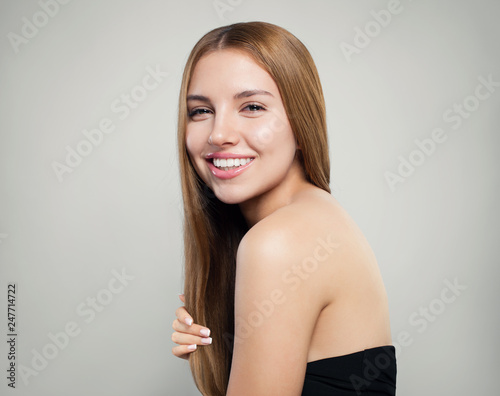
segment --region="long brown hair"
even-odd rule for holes
[[[219,201],[197,174],[186,150],[186,126],[188,118],[186,99],[192,75],[197,62],[207,53],[225,49],[235,49],[243,51],[252,57],[274,80],[278,86],[290,125],[300,148],[297,152],[308,181],[330,193],[329,182],[330,172],[324,99],[318,74],[310,53],[299,40],[285,29],[272,24],[260,22],[250,22],[235,24],[214,29],[201,38],[193,49],[186,63],[180,92],[178,122],[178,143],[184,210],[185,284],[186,308],[193,317],[195,322],[211,328],[213,341],[211,346],[200,348],[190,356],[189,360],[195,382],[202,395],[226,395],[232,358],[234,330],[234,291],[237,248],[248,227],[237,205],[229,205]]]

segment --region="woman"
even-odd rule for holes
[[[178,139],[185,218],[184,232],[185,258],[185,307],[178,308],[173,326],[174,355],[189,359],[195,382],[203,395],[351,395],[362,394],[393,395],[395,391],[396,361],[391,340],[387,298],[376,260],[362,233],[329,192],[329,163],[324,100],[318,74],[310,54],[301,42],[286,30],[268,23],[250,22],[222,27],[209,32],[195,45],[186,64],[180,94],[178,128]]]

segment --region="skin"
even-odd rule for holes
[[[235,340],[232,366],[227,395],[301,395],[307,362],[351,353],[373,347],[392,344],[386,293],[374,254],[360,230],[346,212],[331,195],[306,181],[302,167],[295,156],[297,145],[274,80],[245,53],[233,50],[223,50],[204,55],[195,68],[188,95],[197,95],[199,99],[187,101],[189,110],[194,113],[187,125],[186,147],[198,174],[222,202],[238,204],[250,228],[240,244],[237,255],[235,306]],[[194,347],[206,345],[211,341],[206,335],[208,329],[192,323],[192,319],[184,307],[178,307],[172,339],[178,345],[172,349],[175,356],[188,358]],[[228,152],[254,157],[250,167],[235,178],[224,180],[217,178],[207,166],[206,154]],[[235,98],[237,94],[254,90],[266,91],[270,94],[258,94]],[[210,100],[199,100],[200,95]]]

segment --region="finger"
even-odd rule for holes
[[[174,332],[171,338],[174,343],[181,345],[210,345],[212,342],[212,338],[208,337],[204,337],[196,336],[188,334],[176,332]]]
[[[172,348],[172,352],[174,356],[176,356],[180,358],[187,359],[189,358],[189,354],[196,350],[197,348],[196,344],[192,344],[194,345],[186,345],[176,346]]]
[[[185,302],[185,295],[183,294],[179,294],[179,298],[184,304]]]
[[[173,322],[172,327],[175,331],[188,334],[205,337],[209,337],[211,332],[210,331],[207,327],[201,326],[197,324],[192,324],[194,325],[189,326],[182,322],[177,319],[176,318]]]
[[[193,324],[193,320],[192,318],[183,306],[180,306],[176,311],[176,316],[179,321],[186,324],[186,325],[190,326]]]

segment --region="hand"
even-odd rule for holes
[[[211,331],[207,328],[194,323],[192,318],[183,306],[180,306],[176,311],[176,318],[173,322],[174,333],[172,335],[172,341],[179,345],[172,348],[172,353],[179,358],[188,359],[190,354],[197,349],[197,345],[210,345],[213,339],[209,337]],[[178,296],[182,302],[185,303],[185,297],[183,294]]]

